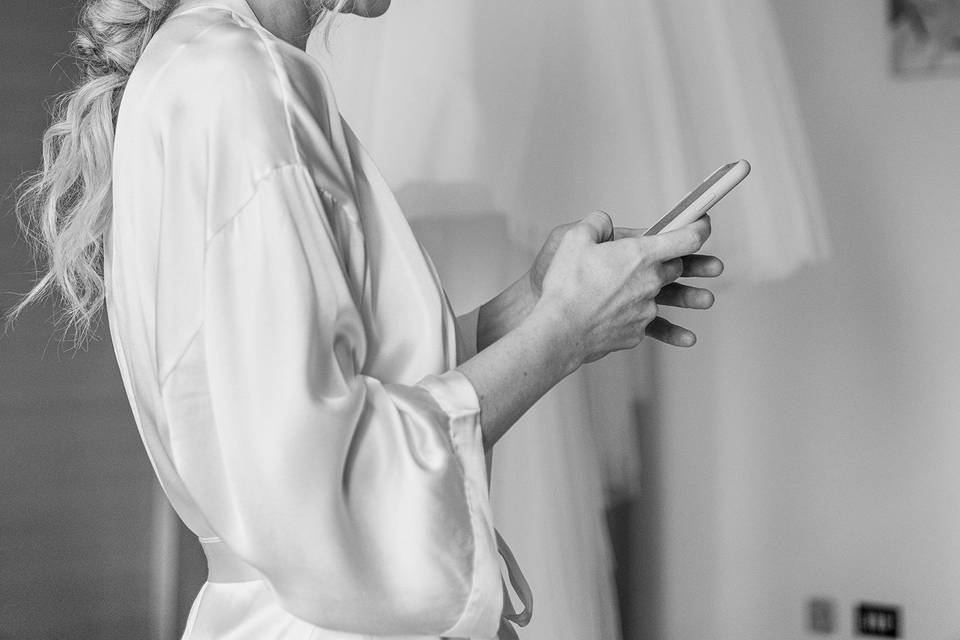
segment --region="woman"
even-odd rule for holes
[[[681,276],[718,276],[723,266],[716,258],[694,255],[710,235],[709,219],[661,236],[642,238],[638,230],[615,228],[602,211],[553,230],[529,271],[500,295],[460,318],[454,316],[429,258],[417,243],[385,182],[339,112],[324,70],[302,51],[310,30],[327,11],[380,16],[389,0],[342,0],[331,10],[306,0],[89,0],[76,41],[85,76],[45,138],[45,166],[31,186],[36,232],[48,257],[49,271],[23,303],[54,290],[82,338],[104,302],[123,382],[151,462],[173,507],[202,542],[210,575],[195,602],[183,637],[197,639],[407,637],[510,638],[529,618],[529,590],[491,521],[485,457],[505,431],[544,393],[582,364],[636,345],[647,335],[677,346],[692,346],[695,335],[657,316],[658,304],[707,309],[714,301],[711,292],[673,282]],[[499,566],[498,549],[527,610],[514,613]]]

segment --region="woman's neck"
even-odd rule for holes
[[[256,15],[262,26],[279,38],[301,49],[305,49],[309,35],[314,23],[314,15],[309,5],[314,3],[301,0],[247,0],[250,7]]]

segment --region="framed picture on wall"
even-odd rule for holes
[[[891,37],[891,56],[893,72],[897,75],[908,77],[951,75],[960,76],[960,0],[889,0],[889,26]]]

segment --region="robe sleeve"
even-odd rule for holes
[[[287,611],[319,627],[352,633],[487,638],[496,636],[503,605],[502,585],[484,462],[478,396],[470,381],[456,368],[409,385],[388,383],[360,373],[365,349],[363,320],[349,290],[340,251],[314,183],[304,166],[278,168],[259,183],[254,198],[208,239],[205,253],[202,349],[217,440],[206,469],[193,470],[185,482],[218,536],[243,559],[261,572]]]

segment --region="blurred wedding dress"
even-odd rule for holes
[[[373,20],[345,16],[334,29],[330,53],[313,38],[308,48],[328,70],[340,110],[385,176],[437,266],[454,307],[462,314],[491,297],[523,272],[551,228],[599,208],[609,212],[618,226],[646,227],[717,166],[743,156],[755,167],[747,181],[713,210],[714,234],[705,251],[722,256],[728,268],[717,287],[779,278],[828,255],[820,201],[787,67],[767,0],[614,0],[601,7],[574,0],[544,2],[397,0],[386,16]],[[638,491],[640,468],[633,403],[654,392],[645,349],[618,354],[576,372],[531,409],[497,446],[492,481],[494,515],[534,590],[533,622],[520,632],[524,640],[620,637],[612,554],[603,511],[610,497]]]

